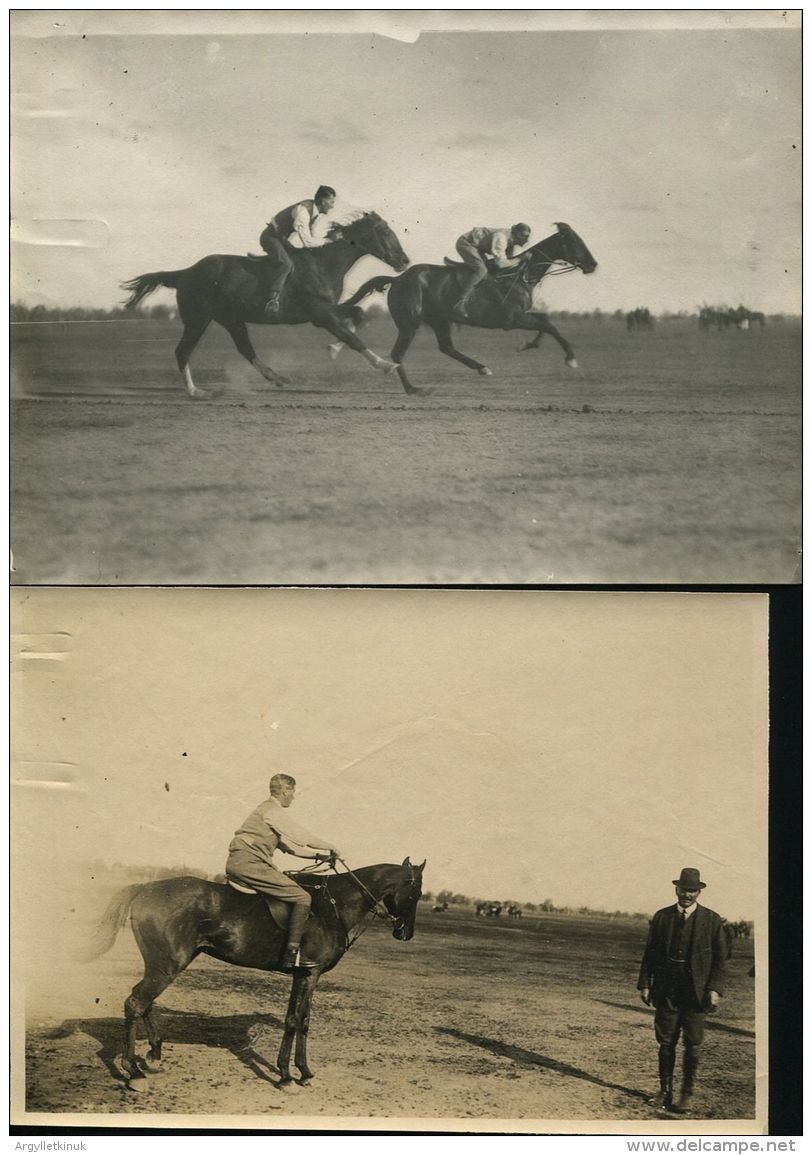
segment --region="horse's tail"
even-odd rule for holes
[[[134,883],[120,890],[111,900],[95,929],[91,943],[77,955],[78,961],[86,962],[97,958],[110,950],[126,920],[132,903],[136,896],[144,887],[145,883]]]
[[[130,293],[130,297],[123,303],[125,308],[134,308],[148,295],[160,287],[178,289],[177,278],[182,270],[175,271],[164,271],[145,274],[132,279],[121,284],[121,288]]]
[[[397,274],[377,276],[369,280],[362,285],[351,298],[342,303],[342,307],[351,307],[357,304],[367,296],[374,292],[381,292],[389,286],[393,281],[397,279]]]

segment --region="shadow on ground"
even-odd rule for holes
[[[274,1062],[268,1055],[272,1051],[275,1055],[284,1026],[283,1020],[269,1014],[237,1015],[217,1017],[182,1011],[162,1009],[158,1021],[163,1042],[226,1048],[257,1076],[269,1082],[274,1082],[270,1073],[279,1076]],[[49,1039],[66,1038],[75,1033],[82,1033],[96,1040],[101,1045],[96,1054],[113,1078],[125,1084],[128,1080],[118,1063],[124,1047],[124,1026],[121,1018],[101,1018],[97,1019],[68,1019],[45,1035]],[[139,1059],[139,1064],[147,1073],[148,1067]],[[143,1029],[139,1026],[139,1038],[144,1037]]]
[[[435,1027],[436,1031],[489,1051],[494,1054],[507,1058],[526,1066],[534,1066],[551,1070],[565,1077],[574,1078],[608,1089],[614,1090],[632,1098],[648,1103],[648,1093],[619,1084],[606,1081],[581,1069],[560,1061],[517,1046],[481,1036],[468,1034],[453,1028]]]
[[[751,1030],[724,1023],[711,1016],[707,1016],[705,1022],[706,1029],[755,1039],[755,1032]],[[637,1012],[651,1016],[654,1012],[653,1008],[626,1003],[622,1003],[600,999],[595,999],[594,1001],[610,1007]]]

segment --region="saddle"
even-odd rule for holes
[[[500,268],[496,266],[491,262],[486,262],[488,269],[488,279],[498,279],[514,275],[520,270],[521,266],[509,268]],[[444,263],[446,267],[456,270],[469,267],[463,262],[454,260],[448,257],[444,257]]]
[[[290,919],[291,904],[264,894],[260,896],[260,892],[244,883],[239,881],[228,875],[226,881],[229,886],[239,893],[261,897],[269,911],[274,921],[281,930],[287,931]],[[316,900],[316,894],[311,890],[312,899]],[[314,900],[313,907],[319,905]]]
[[[263,900],[277,926],[283,931],[287,931],[290,918],[290,904],[266,895],[261,895]],[[259,896],[259,892],[255,889],[228,876],[226,881],[228,885],[238,892],[243,894]]]

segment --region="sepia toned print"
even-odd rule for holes
[[[800,578],[800,17],[798,12],[547,13],[193,12],[12,12],[12,537],[15,584],[353,584],[787,583]]]
[[[35,589],[15,592],[13,812],[13,1076],[15,1121],[37,1124],[619,1133],[760,1133],[766,1126],[767,921],[766,916],[767,712],[766,599],[763,595],[433,591]],[[672,938],[676,904],[686,897],[691,914],[683,944]],[[303,929],[288,921],[292,907],[309,905]]]

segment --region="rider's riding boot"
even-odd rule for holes
[[[270,316],[278,314],[280,307],[279,296],[279,292],[272,292],[264,307],[265,314]]]
[[[690,1114],[694,1090],[695,1078],[699,1063],[699,1052],[697,1048],[687,1045],[684,1052],[683,1061],[683,1077],[680,1096],[674,1110],[683,1114]]]
[[[469,299],[471,294],[469,290],[463,295],[455,305],[454,308],[455,313],[463,317],[467,317],[468,313],[467,308]]]
[[[300,945],[303,930],[309,916],[310,908],[308,904],[296,903],[291,906],[287,945],[282,958],[282,965],[286,970],[300,964]]]
[[[673,1102],[673,1074],[675,1062],[675,1049],[661,1045],[659,1049],[658,1058],[660,1089],[658,1093],[649,1101],[650,1105],[658,1109],[671,1110]]]

